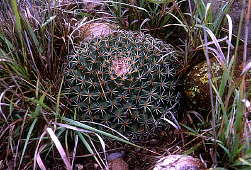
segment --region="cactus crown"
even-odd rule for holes
[[[128,31],[119,31],[108,36],[91,40],[83,43],[75,49],[75,53],[67,57],[68,60],[65,72],[65,92],[71,102],[71,106],[77,108],[78,120],[89,120],[102,123],[119,131],[132,138],[136,138],[151,135],[159,128],[166,127],[167,122],[163,123],[160,119],[170,111],[175,112],[174,108],[170,110],[178,101],[176,89],[176,80],[173,79],[177,69],[177,64],[175,52],[170,46],[157,39],[145,34]]]

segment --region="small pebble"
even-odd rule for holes
[[[124,157],[125,156],[125,152],[123,151],[119,152],[110,153],[107,157],[108,162],[109,161]]]

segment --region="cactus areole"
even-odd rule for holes
[[[176,116],[177,104],[179,101],[178,93],[176,89],[176,85],[177,81],[174,77],[178,66],[175,52],[171,46],[166,44],[162,41],[145,34],[129,31],[119,31],[105,37],[97,38],[88,41],[82,42],[79,46],[75,46],[74,54],[67,56],[67,65],[65,71],[65,79],[64,90],[70,102],[70,105],[77,110],[77,120],[88,120],[101,123],[121,132],[128,137],[132,139],[139,139],[139,137],[147,137],[154,134],[159,130],[167,129],[169,123],[162,119],[167,118],[170,120]]]

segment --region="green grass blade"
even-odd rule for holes
[[[56,107],[56,114],[59,114],[60,110],[60,98],[63,85],[64,79],[64,78],[63,76],[60,86],[59,91],[57,96]]]
[[[223,97],[225,90],[226,92],[227,83],[231,81],[232,79],[228,71],[228,69],[226,69],[222,68],[224,69],[223,74],[221,78],[219,90],[219,96],[222,97]]]
[[[63,120],[71,124],[72,125],[80,127],[96,133],[101,134],[105,136],[109,137],[118,141],[123,142],[127,144],[133,145],[134,146],[139,147],[139,146],[132,143],[128,141],[118,137],[111,134],[97,129],[92,127],[79,122],[68,118],[63,117],[62,120]]]
[[[206,7],[205,2],[202,0],[194,0],[194,4],[195,4],[197,9],[196,9],[198,12],[199,16],[201,19],[205,18],[205,13],[206,9],[205,11]]]
[[[26,19],[21,18],[21,21],[24,28],[28,34],[28,35],[31,39],[34,45],[33,47],[34,51],[38,52],[38,55],[41,56],[43,51],[43,50],[37,37],[30,24],[30,23],[25,20]]]
[[[20,169],[23,159],[25,151],[26,151],[29,140],[32,134],[32,132],[34,128],[36,123],[37,123],[38,119],[34,119],[29,129],[27,136],[25,140],[25,142],[21,156],[19,165],[18,169]]]
[[[16,0],[11,0],[11,4],[12,10],[14,14],[15,18],[15,28],[18,35],[22,50],[23,56],[22,54],[23,59],[22,57],[23,62],[27,64],[27,59],[26,52],[24,44],[24,39],[22,33],[23,31],[21,23],[21,19],[17,5],[17,4]],[[18,58],[19,61],[17,62],[22,63],[22,61]]]
[[[95,155],[94,151],[93,150],[82,134],[80,132],[76,132],[82,142],[87,150],[90,152],[88,153],[91,153],[96,161],[99,165],[101,167],[102,167],[98,159]]]
[[[213,26],[214,26],[212,31],[213,31],[217,36],[220,30],[219,29],[221,26],[224,20],[225,15],[228,13],[229,13],[230,9],[232,5],[235,0],[229,0],[221,9],[221,10],[218,14],[213,24]]]
[[[43,102],[45,98],[45,94],[43,94],[37,102],[37,106],[36,106],[35,110],[31,115],[32,118],[36,118],[40,113],[42,106],[43,108],[44,103],[45,102]]]
[[[14,47],[12,43],[2,34],[0,32],[0,40],[5,43],[8,49],[8,51],[11,51],[9,52],[14,51]]]

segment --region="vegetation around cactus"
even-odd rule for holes
[[[0,169],[71,169],[109,169],[112,163],[121,160],[129,164],[129,169],[153,169],[157,156],[184,154],[199,158],[210,169],[251,169],[251,127],[250,114],[251,110],[250,95],[251,63],[249,59],[250,53],[250,24],[251,0],[232,0],[224,2],[217,12],[213,10],[216,3],[206,3],[206,0],[178,1],[153,0],[139,1],[132,0],[100,1],[85,2],[81,0],[48,1],[40,0],[0,0],[0,154]],[[174,46],[175,50],[161,41],[141,33],[122,31],[109,36],[88,41],[76,46],[90,31],[91,23],[99,24],[103,22],[119,24],[119,28],[146,32]],[[179,82],[180,89],[192,98],[182,100],[182,108],[177,111],[179,99],[175,74],[183,81]],[[125,137],[117,133],[116,129],[128,136],[139,144],[136,149]],[[236,18],[229,11],[238,11],[231,5],[236,3],[241,11]],[[107,137],[130,145],[120,147],[119,143],[109,142]],[[112,127],[108,129],[97,129],[104,125]],[[172,124],[175,128],[168,128],[167,123]],[[146,139],[145,137],[154,135],[157,137]],[[176,51],[181,56],[176,60]],[[174,120],[179,115],[179,122]],[[231,33],[239,32],[236,36]],[[239,29],[234,29],[237,24]]]
[[[75,47],[75,52],[67,58],[68,61],[65,72],[65,92],[69,99],[71,106],[77,109],[78,120],[89,120],[102,123],[122,132],[133,139],[138,139],[139,136],[146,137],[153,134],[158,129],[167,127],[166,122],[162,122],[162,117],[173,119],[177,108],[177,104],[179,100],[179,95],[176,91],[176,81],[174,78],[178,67],[176,54],[173,48],[163,42],[148,35],[129,31],[120,31],[106,37],[97,38],[87,42],[83,42],[79,47]]]

